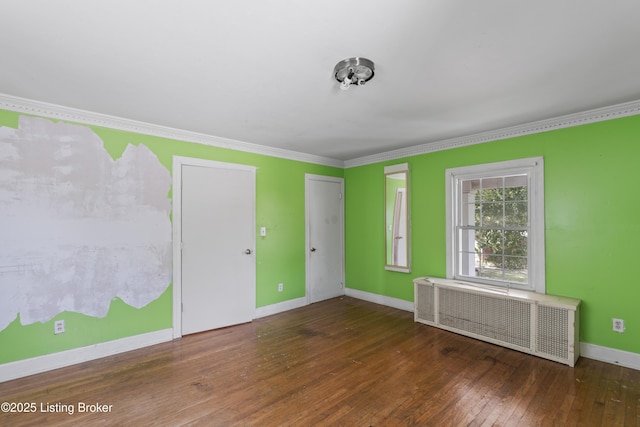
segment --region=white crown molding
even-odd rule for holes
[[[0,109],[8,110],[28,114],[88,125],[108,128],[200,144],[292,160],[335,167],[344,168],[344,161],[305,153],[250,143],[152,124],[58,105],[13,96],[0,93]]]
[[[553,118],[481,133],[418,145],[357,158],[345,161],[345,168],[349,168],[433,152],[521,136],[576,126],[640,114],[640,100],[634,101]]]
[[[640,114],[640,100],[605,107],[510,127],[403,148],[352,159],[346,161],[288,150],[224,138],[127,119],[8,95],[0,93],[0,109],[84,124],[114,129],[217,147],[292,160],[340,168],[349,168],[466,146],[565,128]]]

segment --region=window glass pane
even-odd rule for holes
[[[507,227],[526,227],[528,224],[528,219],[527,202],[506,202],[504,207],[505,211],[504,216],[505,221],[504,226]]]
[[[473,202],[470,203],[462,203],[461,205],[462,209],[459,213],[461,220],[461,225],[464,226],[480,227],[480,214],[481,206]]]
[[[482,190],[477,193],[476,200],[484,202],[502,202],[504,199],[504,189],[501,187],[496,188],[494,187],[490,187],[488,188],[484,185],[489,184],[488,180],[482,180],[482,184],[483,186]],[[494,182],[496,180],[491,180]]]
[[[497,203],[482,203],[481,208],[482,213],[481,220],[481,227],[502,227],[504,223],[504,206],[502,202]]]
[[[481,178],[481,185],[483,190],[486,189],[502,189],[504,186],[503,177],[499,176],[483,178]],[[501,191],[498,191],[498,194],[501,194]]]
[[[479,179],[472,179],[468,180],[463,180],[461,181],[462,187],[462,193],[464,194],[468,194],[473,193],[475,196],[475,194],[480,188],[480,184],[481,180]]]
[[[466,252],[464,251],[459,253],[459,274],[466,276],[474,276],[477,262],[476,258],[476,254],[473,252]]]
[[[518,256],[527,256],[528,240],[527,232],[518,230],[506,230],[504,233],[504,251],[505,255]]]
[[[503,230],[499,229],[483,229],[477,231],[477,244],[483,248],[485,254],[494,253],[503,253],[503,242],[504,234]]]
[[[504,259],[503,255],[500,253],[493,253],[492,251],[488,250],[484,256],[484,263],[486,268],[499,269],[503,269],[503,265]]]
[[[502,268],[502,231],[493,229],[490,230],[485,229],[476,231],[476,248],[477,260],[476,267],[479,271],[489,269]],[[479,275],[484,278],[484,272]]]
[[[502,267],[501,269],[502,261],[503,256],[499,255],[487,255],[483,260],[482,265],[478,268],[476,272],[478,277],[495,280],[503,280],[504,274]]]
[[[479,202],[474,205],[474,221],[473,225],[476,227],[480,227],[481,225],[482,211],[482,206]]]
[[[527,186],[528,184],[526,175],[519,175],[517,176],[511,176],[505,177],[505,200],[510,201],[528,201]]]
[[[527,264],[526,257],[509,256],[504,256],[504,263],[505,269],[516,273],[521,272],[526,272]]]
[[[505,277],[504,279],[510,282],[528,284],[528,265],[526,257],[515,257],[505,256],[505,266],[510,266],[505,269]]]
[[[478,200],[478,191],[480,188],[481,183],[479,179],[475,179],[471,180],[465,180],[461,181],[461,198],[460,202],[461,212],[458,212],[461,226],[473,226],[475,227],[480,225],[480,206]]]
[[[475,268],[476,260],[476,230],[460,230],[458,249],[459,247],[458,260],[458,273],[467,276],[472,276]]]

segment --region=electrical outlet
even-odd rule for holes
[[[618,319],[614,318],[613,320],[612,318],[612,323],[613,331],[621,333],[625,331],[624,320],[622,319]]]
[[[60,334],[65,332],[65,321],[63,320],[58,320],[54,322],[54,334]]]
[[[283,292],[283,283],[279,283],[278,286],[278,292]]]

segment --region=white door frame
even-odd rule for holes
[[[344,178],[312,174],[305,174],[305,282],[306,304],[311,304],[310,289],[310,271],[309,267],[311,251],[309,230],[310,218],[310,201],[309,197],[311,180],[332,182],[339,183],[342,196],[340,206],[340,244],[342,251],[341,264],[341,281],[344,290],[345,286],[345,255],[344,232]]]
[[[173,339],[182,337],[182,258],[181,254],[182,230],[182,165],[204,167],[249,170],[255,172],[256,168],[252,166],[201,159],[178,156],[173,156],[172,169],[172,207],[173,247]],[[255,255],[255,233],[252,233],[251,248]],[[255,205],[252,214],[253,229],[256,230]],[[254,313],[252,317],[255,318],[255,288],[252,296],[253,300],[251,303],[254,308]],[[254,288],[256,281],[254,268],[253,280]],[[255,201],[255,188],[252,199]]]

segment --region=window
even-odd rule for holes
[[[447,278],[545,293],[544,234],[544,208],[543,157],[447,169]]]

